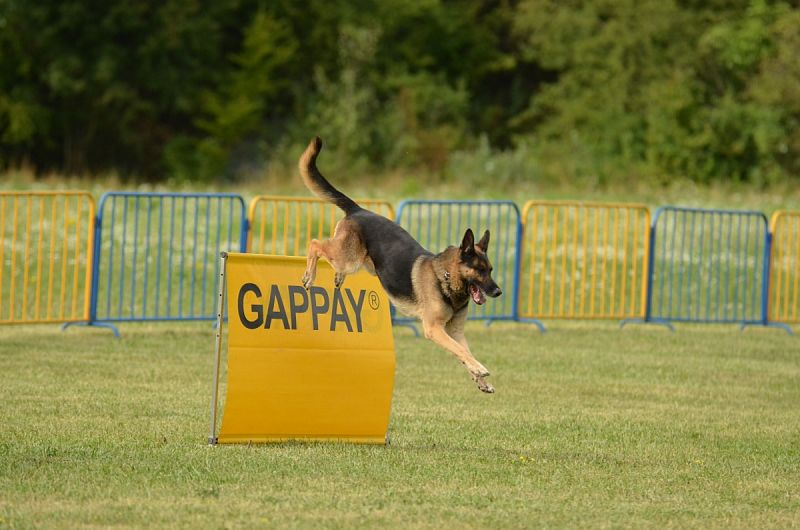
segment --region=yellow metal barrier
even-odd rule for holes
[[[650,234],[650,214],[647,206],[636,204],[601,203],[562,201],[528,201],[524,206],[522,216],[524,230],[521,261],[519,308],[520,317],[543,319],[616,319],[644,317],[646,304],[646,281]]]
[[[342,212],[332,204],[317,198],[309,198],[274,196],[258,196],[250,201],[248,217],[250,225],[247,248],[248,252],[290,256],[304,256],[312,238],[321,239],[331,237],[336,224],[343,216]],[[393,207],[387,201],[366,199],[355,201],[361,206],[393,220],[395,215]]]
[[[0,192],[0,324],[61,322],[88,321],[91,289],[91,267],[94,239],[95,201],[88,192],[55,191],[51,192]]]
[[[794,323],[800,323],[800,212],[777,211],[772,215],[770,225],[772,236],[771,270],[769,292],[768,319],[775,322]]]

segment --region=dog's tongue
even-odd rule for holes
[[[470,294],[473,300],[476,304],[481,305],[485,302],[485,297],[482,290],[473,284],[469,284],[469,290]]]

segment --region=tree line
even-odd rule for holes
[[[800,176],[800,7],[795,3],[754,0],[346,0],[212,0],[0,0],[0,169],[26,165],[41,173],[96,174],[111,172],[132,178],[230,179],[293,160],[312,134],[321,134],[333,152],[326,161],[354,173],[371,170],[419,170],[446,175],[463,167],[470,153],[482,153],[487,160],[515,160],[509,179],[522,179],[529,172],[571,177],[595,176],[606,181],[636,175],[660,179],[682,176],[699,181],[730,180],[768,183]]]

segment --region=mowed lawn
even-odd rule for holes
[[[71,329],[63,333],[55,326],[0,328],[0,383],[5,398],[0,413],[0,528],[388,528],[600,528],[791,528],[800,526],[800,339],[776,330],[681,326],[675,334],[656,327],[617,328],[616,323],[552,323],[544,336],[524,324],[472,325],[467,328],[473,351],[493,373],[496,395],[482,395],[454,359],[428,341],[413,338],[406,329],[395,332],[398,361],[389,447],[296,443],[274,445],[207,447],[213,340],[211,325],[123,325],[121,341],[102,330]]]

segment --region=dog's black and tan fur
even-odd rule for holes
[[[472,229],[467,229],[460,246],[452,246],[436,255],[426,250],[402,228],[391,220],[364,209],[331,185],[317,169],[316,159],[322,147],[322,141],[318,137],[311,141],[299,161],[299,168],[306,186],[318,196],[331,202],[344,211],[346,216],[336,225],[333,238],[324,241],[312,240],[309,247],[306,271],[302,280],[305,287],[310,288],[315,278],[317,261],[322,256],[329,261],[335,272],[335,288],[341,286],[347,274],[356,273],[362,266],[378,277],[393,304],[402,312],[421,320],[426,337],[451,352],[469,371],[481,391],[491,393],[495,390],[486,380],[489,372],[471,353],[464,334],[464,329],[470,298],[478,304],[485,303],[484,293],[495,298],[502,292],[491,277],[492,268],[486,253],[490,237],[488,229],[476,245]]]

